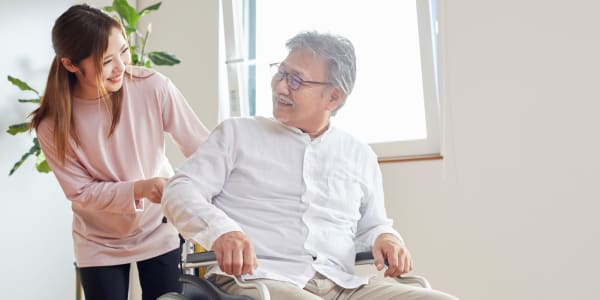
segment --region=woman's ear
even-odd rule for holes
[[[63,58],[60,59],[61,63],[69,72],[74,73],[78,72],[79,70],[79,68],[71,62],[71,60],[63,57]]]

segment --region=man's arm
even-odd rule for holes
[[[399,233],[394,230],[392,226],[393,222],[387,216],[385,209],[383,188],[381,172],[378,165],[376,156],[372,152],[367,161],[368,166],[365,174],[364,195],[360,209],[361,217],[358,223],[358,228],[355,243],[356,249],[363,251],[371,248],[377,269],[382,270],[384,266],[384,261],[388,260],[388,268],[385,273],[385,276],[397,276],[409,272],[412,268],[412,258]]]
[[[383,190],[382,177],[377,161],[376,155],[371,150],[365,162],[366,166],[363,176],[363,183],[361,186],[363,190],[363,197],[361,200],[360,213],[361,217],[358,222],[357,230],[355,238],[355,246],[358,251],[364,251],[370,249],[374,246],[376,240],[381,234],[388,233],[395,235],[400,242],[403,243],[402,237],[392,227],[393,221],[387,217],[384,202],[384,194]]]
[[[213,198],[221,192],[225,183],[226,179],[233,169],[233,152],[231,139],[236,139],[231,124],[224,122],[213,131],[206,142],[179,168],[176,174],[168,182],[163,190],[162,204],[163,212],[168,219],[186,239],[190,239],[208,249],[214,249],[221,270],[229,274],[238,275],[252,272],[250,266],[256,265],[256,259],[251,243],[243,233],[239,225],[213,204]]]

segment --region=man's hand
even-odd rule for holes
[[[373,255],[377,269],[380,271],[384,268],[384,259],[387,259],[388,263],[388,268],[384,274],[387,277],[395,277],[409,272],[412,270],[413,264],[412,258],[409,251],[397,237],[392,234],[385,233],[378,236],[373,247]]]
[[[256,256],[252,245],[249,239],[243,232],[237,231],[232,231],[222,235],[215,240],[213,247],[219,267],[222,271],[228,274],[237,276],[247,274],[252,274],[257,265]]]
[[[157,204],[161,204],[161,199],[164,186],[168,178],[158,177],[149,179],[145,180],[136,181],[134,185],[134,196],[135,200],[139,200],[143,198],[146,198],[152,202]]]

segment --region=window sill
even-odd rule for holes
[[[404,156],[388,157],[378,158],[378,162],[381,164],[387,163],[408,162],[418,161],[435,160],[442,160],[443,156],[439,153],[435,153],[433,154],[429,154],[410,156]]]

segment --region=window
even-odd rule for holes
[[[354,90],[349,96],[345,105],[332,120],[333,125],[344,129],[369,143],[381,159],[427,155],[440,153],[439,114],[436,62],[437,35],[436,30],[435,0],[400,1],[396,0],[381,0],[376,2],[345,0],[306,0],[299,2],[276,0],[247,0],[241,1],[223,0],[224,31],[227,53],[227,69],[237,69],[233,77],[229,71],[229,102],[232,109],[233,115],[255,115],[271,116],[271,94],[269,64],[283,60],[287,54],[285,42],[298,32],[310,30],[340,34],[349,38],[354,44],[357,56],[357,78]],[[238,41],[234,47],[227,39]]]

